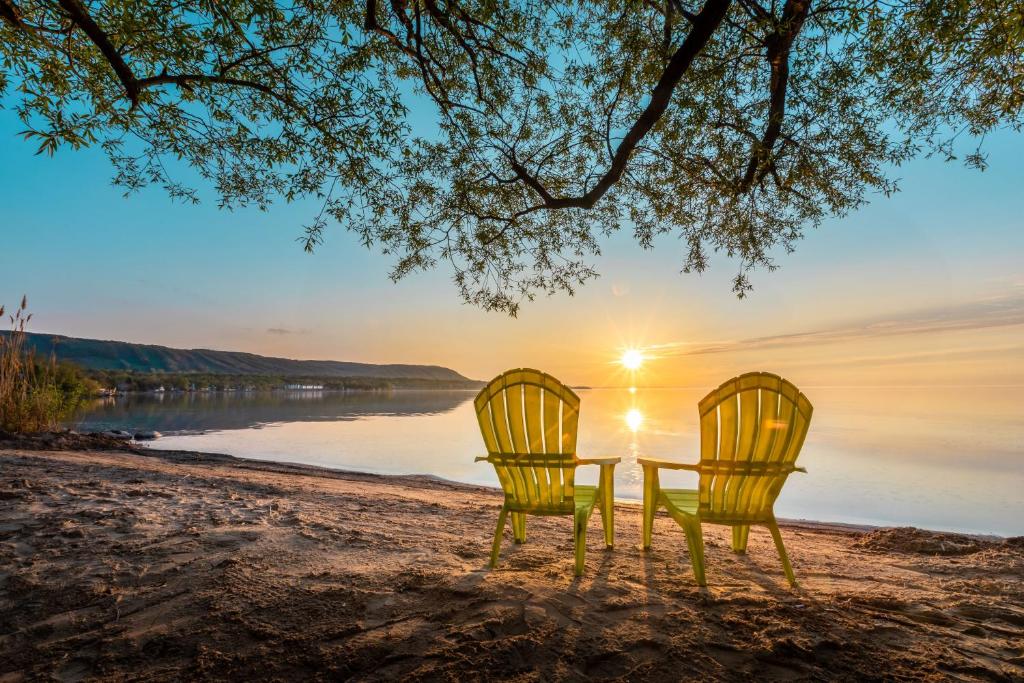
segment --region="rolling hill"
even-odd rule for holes
[[[77,338],[39,333],[27,333],[26,344],[47,357],[53,351],[59,360],[72,362],[88,370],[109,370],[134,372],[191,373],[293,377],[350,378],[370,378],[394,380],[415,380],[454,383],[479,384],[453,370],[442,366],[405,364],[373,364],[325,360],[298,360],[262,356],[248,353],[202,349],[176,349],[162,346]]]

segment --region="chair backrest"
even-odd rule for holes
[[[702,517],[726,522],[763,521],[771,517],[773,504],[795,463],[807,433],[813,409],[808,399],[789,381],[771,373],[756,372],[734,377],[707,395],[699,404],[701,439],[701,453],[699,495],[699,511]]]
[[[518,508],[552,512],[569,512],[573,511],[577,434],[580,399],[571,389],[546,373],[530,369],[512,369],[498,376],[479,392],[474,404],[489,461],[493,463],[507,500]]]

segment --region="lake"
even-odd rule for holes
[[[911,525],[934,529],[1009,535],[1024,535],[1024,388],[852,388],[810,387],[804,390],[816,408],[800,461],[810,472],[791,476],[775,506],[778,517],[862,524]],[[301,392],[129,395],[97,402],[74,426],[85,431],[115,428],[161,431],[165,436],[151,444],[152,448],[217,452],[248,458],[302,463],[340,469],[392,474],[428,474],[464,482],[498,486],[493,467],[472,460],[485,452],[472,407],[473,391],[398,391],[357,393]],[[642,454],[693,463],[699,454],[697,403],[706,389],[581,389],[579,452],[582,457],[622,456],[615,478],[616,498],[641,499],[643,474],[635,459]],[[695,474],[668,471],[662,475],[663,486],[695,486]],[[580,468],[576,481],[596,484],[597,467]]]

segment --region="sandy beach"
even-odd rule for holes
[[[508,529],[498,570],[484,569],[501,498],[498,491],[427,478],[365,475],[191,453],[22,449],[0,448],[0,681],[46,680],[617,680],[753,679],[806,680],[1024,680],[1024,539],[987,539],[906,529],[869,530],[790,522],[782,528],[801,586],[789,589],[767,531],[753,530],[747,556],[731,553],[726,528],[706,526],[709,588],[695,587],[682,531],[664,515],[657,517],[653,551],[640,551],[640,507],[624,503],[616,507],[616,549],[604,551],[598,517],[592,518],[585,577],[573,579],[570,519],[529,518],[526,545],[514,546]]]

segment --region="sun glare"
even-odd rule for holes
[[[639,410],[634,408],[628,411],[625,416],[625,420],[630,430],[634,432],[638,431],[643,422],[643,415]]]
[[[628,349],[623,354],[620,360],[621,364],[628,370],[638,370],[644,361],[643,353],[639,350],[635,349]]]

